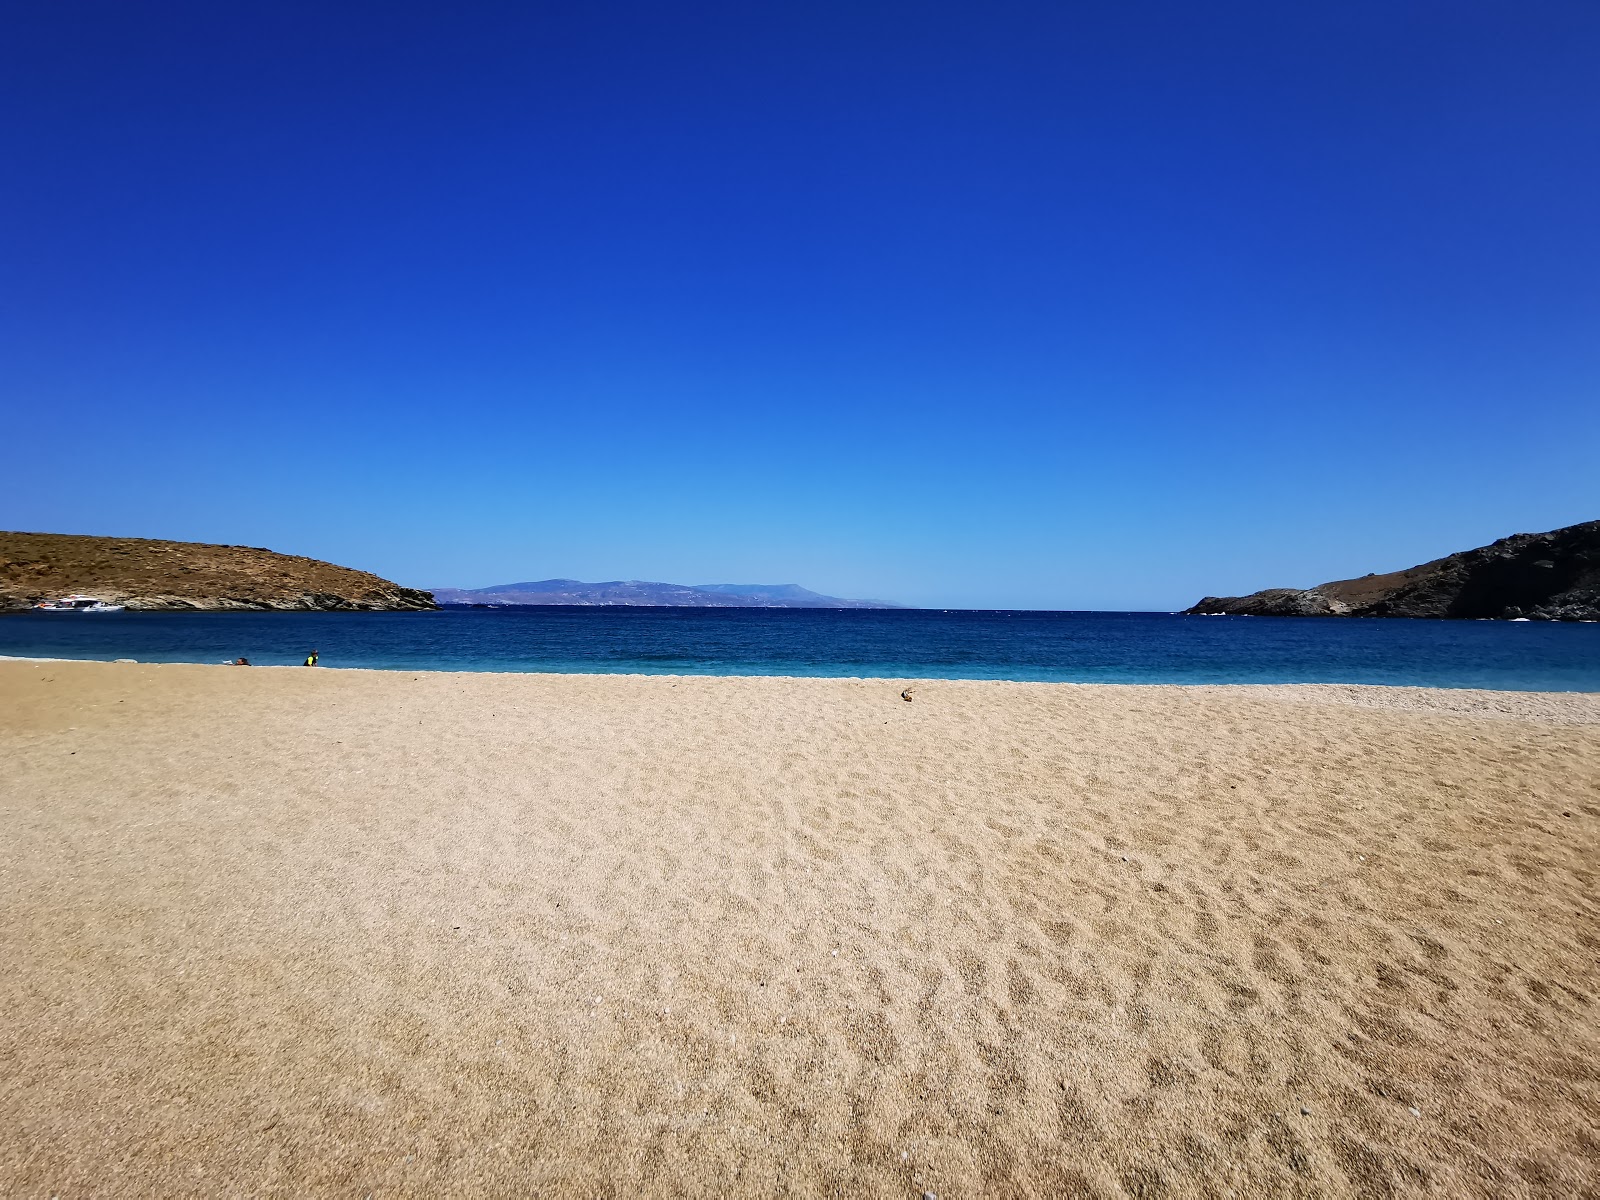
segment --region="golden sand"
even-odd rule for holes
[[[904,703],[901,681],[527,676],[0,662],[0,1191],[7,1195],[697,1193],[1224,1195],[1305,1194],[1571,1195],[1600,1188],[1600,697],[1338,688],[1164,688],[921,681]]]

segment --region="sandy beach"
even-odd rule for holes
[[[1600,696],[1330,687],[1182,688],[922,681],[883,681],[404,673],[0,661],[0,952],[0,1191],[8,1195],[572,1194],[1171,1195],[1575,1195],[1600,1190]]]

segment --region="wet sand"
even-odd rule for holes
[[[1600,1190],[1600,697],[1321,687],[1165,688],[923,681],[881,681],[445,674],[0,661],[0,1191],[8,1195],[673,1193],[1227,1195],[1311,1194],[1570,1195]]]

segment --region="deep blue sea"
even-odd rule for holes
[[[324,667],[433,670],[966,678],[1123,683],[1253,683],[1328,682],[1534,690],[1600,691],[1600,624],[1187,616],[1143,613],[906,610],[840,610],[547,607],[382,614],[136,613],[110,615],[23,614],[0,617],[0,655],[216,663],[244,655],[257,665],[295,664],[316,647]]]

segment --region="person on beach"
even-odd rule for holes
[[[240,666],[250,666],[251,664],[247,658],[241,656],[232,661],[231,665]]]
[[[313,649],[304,661],[303,666],[310,667],[318,666],[318,651]]]

